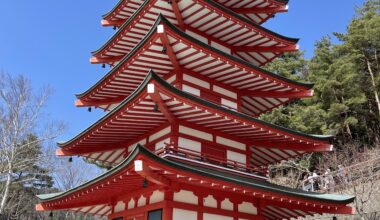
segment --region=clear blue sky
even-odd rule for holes
[[[12,74],[23,74],[31,78],[34,87],[38,88],[44,85],[50,85],[54,90],[45,112],[54,120],[65,121],[69,126],[67,132],[59,140],[65,140],[74,136],[97,120],[104,113],[98,110],[89,113],[85,108],[75,108],[74,103],[75,99],[74,94],[82,92],[92,85],[106,73],[107,69],[103,69],[98,65],[89,64],[90,52],[100,47],[115,32],[110,28],[103,28],[100,24],[101,15],[105,13],[115,5],[118,0],[64,0],[60,1],[54,0],[0,0],[0,70]],[[364,0],[290,0],[290,12],[278,15],[264,25],[277,32],[287,36],[300,38],[301,50],[305,51],[308,58],[312,56],[314,43],[323,36],[336,32],[344,32],[347,24],[353,16],[355,6],[361,6]]]

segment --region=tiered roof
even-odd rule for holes
[[[297,39],[287,38],[264,28],[259,25],[277,13],[287,11],[286,0],[175,0],[171,1],[157,0],[121,0],[111,12],[104,16],[103,25],[119,27],[117,33],[101,48],[93,53],[91,62],[109,64],[113,67],[101,80],[85,92],[78,95],[77,106],[95,106],[109,111],[105,116],[71,140],[59,144],[58,155],[67,156],[77,155],[113,168],[102,176],[64,193],[40,196],[42,203],[37,205],[37,210],[56,210],[63,209],[101,215],[112,215],[117,201],[124,201],[127,196],[140,196],[153,190],[177,190],[181,187],[203,189],[225,198],[227,193],[239,198],[248,198],[259,211],[255,216],[239,212],[239,218],[250,219],[262,215],[261,219],[287,219],[316,214],[329,213],[352,214],[354,209],[346,205],[353,201],[353,197],[311,193],[278,186],[265,182],[268,165],[300,156],[309,152],[332,151],[331,136],[309,135],[259,120],[257,116],[294,99],[312,96],[312,84],[295,82],[260,68],[284,52],[298,50]],[[149,180],[148,189],[141,189],[141,182]],[[216,151],[221,149],[225,158],[221,160]],[[133,165],[132,161],[139,162],[141,166]],[[212,150],[211,154],[204,149]]]
[[[116,66],[97,83],[84,93],[77,95],[80,101],[78,104],[82,106],[96,106],[105,109],[111,109],[132,93],[145,77],[149,70],[152,69],[163,78],[169,80],[176,77],[177,81],[181,78],[189,83],[197,84],[194,78],[201,79],[204,83],[191,86],[205,87],[202,89],[207,89],[214,85],[231,91],[241,99],[241,111],[247,114],[257,116],[296,98],[312,96],[312,84],[301,83],[290,80],[265,70],[210,46],[183,32],[178,28],[170,23],[166,18],[160,15],[150,31]],[[156,28],[161,25],[162,33]],[[208,94],[213,92],[207,90]]]
[[[353,214],[354,209],[345,205],[352,202],[355,197],[323,194],[301,191],[275,185],[262,181],[226,173],[220,171],[173,161],[162,158],[156,155],[141,145],[137,145],[123,162],[108,172],[91,181],[64,193],[45,195],[40,196],[42,203],[37,206],[37,210],[54,210],[67,209],[88,214],[95,214],[103,216],[111,214],[112,207],[109,201],[122,201],[126,199],[125,195],[129,195],[134,192],[139,192],[143,193],[147,189],[142,189],[140,184],[144,181],[144,177],[135,171],[134,161],[140,160],[149,165],[148,169],[154,171],[152,176],[144,176],[152,179],[150,186],[151,189],[160,189],[165,186],[175,189],[179,184],[183,187],[189,186],[204,187],[208,188],[210,193],[220,191],[230,195],[234,194],[242,198],[247,197],[260,200],[261,211],[267,220],[282,219],[288,219],[309,216],[307,215],[321,214],[326,212],[340,214]],[[247,219],[252,216],[247,215]]]
[[[279,12],[286,12],[288,9],[287,0],[247,0],[243,1],[239,0],[217,0],[218,3],[238,14],[242,15],[253,22],[260,24],[272,17]],[[103,16],[102,24],[105,26],[121,26],[127,19],[131,17],[136,10],[143,4],[144,0],[120,0],[116,6],[109,12]],[[186,0],[180,0],[178,1],[173,1],[173,4],[184,2]]]
[[[332,146],[329,142],[332,136],[318,136],[305,134],[267,123],[255,118],[204,100],[198,97],[182,91],[174,87],[151,71],[141,85],[120,104],[96,123],[76,137],[67,142],[58,144],[63,149],[58,152],[62,155],[82,155],[91,159],[111,164],[118,164],[128,152],[128,147],[145,138],[150,136],[174,123],[182,125],[244,143],[252,149],[252,163],[256,166],[269,165],[284,160],[296,157],[308,152],[325,151],[332,151]],[[147,87],[149,83],[154,83],[159,97],[162,101],[161,111],[156,111],[154,105],[160,101],[152,98],[152,94],[148,93]],[[166,108],[166,113],[162,110]]]
[[[176,5],[173,0],[171,4],[163,0],[146,0],[121,26],[117,33],[103,46],[98,50],[94,52],[90,62],[97,63],[105,63],[114,64],[120,60],[133,49],[136,44],[149,32],[157,17],[161,12],[172,24],[176,25],[189,34],[214,47],[225,51],[232,55],[240,58],[258,66],[262,66],[287,51],[294,51],[298,49],[298,39],[288,38],[266,29],[259,25],[210,0],[192,1],[194,0],[179,1]]]

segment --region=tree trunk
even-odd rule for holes
[[[0,215],[4,214],[4,210],[6,205],[7,198],[8,199],[10,188],[12,181],[12,166],[9,162],[8,167],[7,180],[6,179],[5,189],[2,200],[0,206]]]
[[[371,80],[372,88],[375,98],[375,99],[379,113],[380,116],[380,99],[377,91],[375,79],[374,74],[371,67],[371,63],[367,60],[367,66],[370,76]]]

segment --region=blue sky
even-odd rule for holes
[[[66,0],[62,1],[42,0],[0,0],[0,71],[12,74],[24,74],[32,80],[33,85],[36,89],[45,85],[50,85],[54,91],[45,111],[48,117],[54,120],[63,121],[68,124],[68,130],[58,140],[66,140],[74,136],[97,120],[104,113],[100,110],[96,110],[89,113],[85,108],[75,108],[74,103],[75,99],[74,94],[82,92],[92,85],[106,73],[108,69],[103,69],[98,65],[89,64],[90,52],[99,48],[115,32],[110,28],[103,28],[100,24],[101,15],[105,13],[115,5],[118,0],[104,0],[100,1],[88,0]],[[364,0],[320,0],[316,1],[300,0],[290,0],[290,9],[288,13],[280,14],[264,25],[270,29],[287,36],[301,38],[300,45],[302,50],[306,51],[307,58],[312,56],[314,44],[323,36],[336,32],[344,32],[348,23],[354,15],[354,7],[362,5]]]

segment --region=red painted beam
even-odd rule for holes
[[[322,144],[314,146],[311,142],[308,146],[306,143],[299,143],[280,141],[252,141],[248,144],[251,146],[261,147],[268,148],[272,148],[285,149],[298,151],[315,152],[324,152],[331,151],[333,150],[333,146],[329,144]]]
[[[119,61],[125,56],[116,56],[112,57],[103,58],[95,57],[91,57],[90,59],[90,63],[95,64],[113,63],[114,63]]]
[[[172,2],[171,2],[175,16],[178,22],[180,28],[183,30],[185,29],[185,26],[181,12],[178,6],[177,0],[172,0]]]
[[[158,185],[166,187],[170,187],[172,184],[172,182],[168,179],[165,177],[154,172],[149,166],[149,162],[141,160],[135,160],[135,169],[134,167],[135,172],[144,178]]]
[[[296,45],[284,46],[239,46],[233,47],[233,50],[236,51],[240,51],[259,52],[291,52],[298,51],[299,49],[299,45],[295,44]]]
[[[263,207],[268,206],[280,207],[285,208],[292,210],[300,210],[306,212],[310,211],[315,212],[321,213],[340,214],[346,214],[350,215],[355,214],[355,208],[347,206],[337,206],[336,204],[326,205],[327,204],[321,205],[319,204],[313,205],[313,201],[309,201],[311,202],[307,205],[303,204],[298,205],[297,202],[289,203],[291,202],[284,202],[272,200],[262,200],[261,204]]]
[[[273,13],[286,12],[288,11],[288,7],[287,5],[283,5],[285,6],[274,7],[252,8],[233,8],[232,11],[236,12],[234,13],[245,14],[250,14],[267,13]]]
[[[102,20],[101,22],[102,26],[118,26],[118,27],[122,25],[125,21],[126,20]]]
[[[301,98],[312,97],[314,93],[314,91],[312,90],[306,90],[297,92],[287,91],[282,92],[270,91],[258,91],[244,90],[238,93],[241,96],[257,97],[276,98]]]

